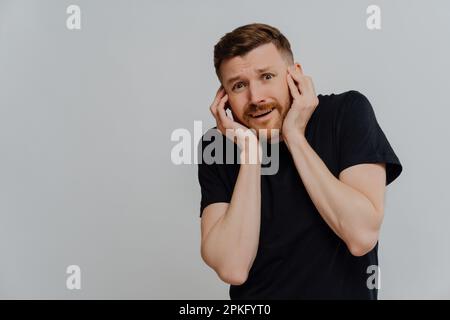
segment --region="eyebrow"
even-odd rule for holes
[[[262,67],[264,68],[257,69],[257,72],[260,74],[265,72],[273,68],[272,66],[268,66],[266,67]],[[227,83],[228,85],[237,80],[241,78],[240,77],[239,75],[237,76],[235,76],[226,81],[226,85]]]

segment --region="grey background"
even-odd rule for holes
[[[448,186],[449,130],[449,58],[450,3],[446,1],[244,1],[8,1],[0,1],[0,298],[117,299],[228,299],[228,289],[202,261],[199,254],[200,232],[198,215],[200,199],[196,165],[173,165],[169,156],[174,143],[170,139],[171,132],[179,127],[193,130],[193,120],[202,120],[204,130],[215,125],[208,109],[218,85],[212,62],[212,47],[222,35],[238,26],[252,22],[264,22],[278,27],[290,40],[296,59],[313,78],[317,93],[330,94],[355,89],[366,95],[374,107],[378,121],[404,166],[402,176],[388,187],[383,228],[380,241],[381,299],[450,298],[450,248]],[[382,30],[372,32],[366,28],[366,9],[371,3],[381,6]],[[81,6],[82,30],[69,31],[66,27],[66,9],[71,3]],[[66,266],[78,264],[82,271],[82,289],[70,291],[66,287]]]

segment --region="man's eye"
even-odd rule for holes
[[[265,80],[269,80],[273,78],[273,75],[271,74],[264,74],[263,77]]]
[[[239,82],[237,83],[233,86],[233,90],[242,88],[244,84],[243,82]]]

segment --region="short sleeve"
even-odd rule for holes
[[[224,176],[220,174],[220,170],[219,166],[224,166],[218,164],[214,162],[209,164],[204,161],[199,161],[198,166],[198,178],[201,190],[200,213],[201,218],[204,209],[210,204],[218,202],[225,202],[229,203],[231,200],[231,196],[223,177]],[[198,148],[200,158],[203,151],[208,144],[212,142],[206,141],[202,138],[200,141]]]
[[[338,173],[351,166],[363,163],[386,163],[386,186],[398,177],[402,171],[402,165],[381,128],[376,118],[372,105],[364,95],[357,91],[349,91],[346,98],[337,122],[338,164]]]

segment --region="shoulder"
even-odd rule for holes
[[[324,107],[324,109],[333,114],[335,118],[340,119],[344,117],[367,116],[373,116],[374,114],[372,106],[368,98],[362,93],[356,90],[350,90],[337,94],[333,93],[325,95],[322,94],[318,95],[319,101],[319,106],[321,103]]]
[[[356,90],[350,90],[340,93],[322,94],[318,94],[319,102],[327,105],[331,105],[337,108],[342,108],[347,105],[362,103],[368,103],[369,101],[367,97],[362,93]]]

